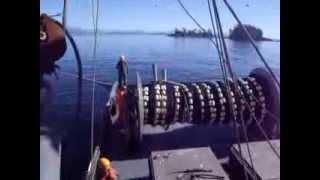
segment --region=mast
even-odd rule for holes
[[[63,9],[63,13],[62,22],[64,29],[66,29],[67,21],[66,22],[67,10],[67,0],[64,0]]]

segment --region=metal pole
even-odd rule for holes
[[[153,64],[153,71],[154,81],[157,82],[158,80],[158,74],[157,65],[155,64]]]
[[[163,81],[167,81],[167,69],[166,68],[162,70],[162,79]]]
[[[67,0],[64,0],[63,9],[63,13],[62,22],[64,29],[66,29],[67,21],[66,22],[67,10]]]

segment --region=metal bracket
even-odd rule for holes
[[[86,180],[95,180],[95,176],[98,162],[100,155],[101,154],[99,146],[98,145],[95,149],[95,150],[90,163],[88,169],[87,173]]]
[[[137,73],[136,75],[137,79],[137,84],[138,100],[138,129],[138,141],[141,142],[142,142],[143,134],[142,130],[143,132],[144,116],[144,111],[143,96],[142,89],[143,91],[142,85],[142,81],[140,76],[138,72]]]

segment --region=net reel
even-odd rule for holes
[[[159,80],[156,76],[156,80],[148,84],[143,84],[138,73],[137,76],[137,84],[128,86],[126,96],[128,124],[128,132],[131,140],[134,144],[142,142],[143,132],[143,126],[147,124],[154,126],[162,126],[165,130],[175,123],[190,123],[195,125],[218,126],[224,125],[227,126],[232,126],[232,117],[235,117],[237,125],[241,124],[241,117],[244,121],[247,129],[254,128],[256,123],[259,123],[265,130],[270,139],[279,137],[280,133],[278,129],[279,123],[273,118],[269,114],[279,117],[280,94],[273,80],[267,71],[261,68],[257,68],[246,77],[238,78],[238,88],[231,79],[229,82],[231,88],[230,97],[230,102],[227,97],[227,88],[225,83],[221,80],[211,81],[187,82],[174,82],[166,80]],[[259,136],[254,130],[250,130],[251,136]],[[234,108],[234,116],[231,114],[230,105]],[[236,92],[236,87],[239,91],[240,95]]]

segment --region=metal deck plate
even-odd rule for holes
[[[115,168],[117,171],[119,175],[119,180],[149,180],[150,178],[149,166],[148,159],[144,158],[142,159],[138,159],[119,161],[113,161],[112,164]]]
[[[44,135],[40,135],[40,180],[59,180],[60,178],[60,165],[61,161],[60,154],[60,143],[58,149],[55,149],[52,145],[52,139]]]
[[[258,142],[250,142],[249,145],[250,150],[252,158],[254,169],[249,165],[251,165],[249,156],[246,143],[244,143],[240,145],[242,153],[242,157],[240,157],[239,150],[239,149],[236,143],[231,149],[232,154],[239,163],[240,164],[245,167],[249,175],[254,176],[254,175],[258,176],[258,179],[265,180],[273,179],[272,180],[280,179],[280,160],[275,154],[270,147],[270,145],[265,141],[260,141]],[[277,150],[280,155],[280,140],[271,140],[271,142]]]
[[[226,174],[218,160],[209,147],[205,147],[201,148],[194,148],[173,150],[163,151],[155,151],[151,153],[150,161],[151,163],[151,174],[154,180],[190,179],[190,175],[200,175],[195,178],[198,179],[220,179],[229,180],[228,174]],[[212,178],[216,176],[224,178]],[[184,172],[188,170],[190,172]]]

